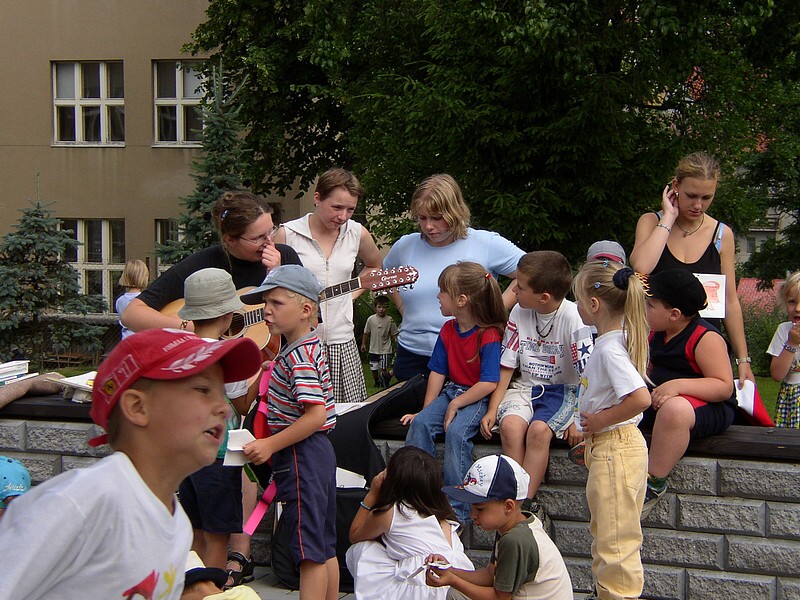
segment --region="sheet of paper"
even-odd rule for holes
[[[336,476],[337,487],[342,488],[364,488],[366,485],[366,479],[361,475],[351,471],[337,467]]]
[[[255,440],[255,438],[249,430],[245,429],[235,429],[228,432],[227,449],[229,451],[241,451],[245,445]]]
[[[353,402],[351,403],[336,403],[335,406],[336,415],[340,416],[349,412],[360,409],[371,403],[369,402]]]

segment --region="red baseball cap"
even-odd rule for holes
[[[94,422],[106,429],[109,416],[122,393],[141,377],[157,380],[176,380],[186,378],[198,373],[219,362],[223,369],[225,383],[245,380],[256,373],[262,363],[261,353],[256,343],[247,338],[209,342],[190,332],[172,329],[150,329],[128,336],[118,344],[100,366],[94,380],[90,414]],[[91,446],[97,446],[108,442],[106,434],[88,440]]]

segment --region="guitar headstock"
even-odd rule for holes
[[[410,285],[416,282],[419,276],[417,269],[411,266],[402,266],[389,269],[375,269],[365,274],[360,275],[359,279],[362,288],[373,291],[378,291]]]

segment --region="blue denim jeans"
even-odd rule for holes
[[[459,485],[473,461],[473,437],[478,434],[482,417],[487,413],[489,399],[487,397],[458,410],[445,435],[444,466],[444,485]],[[444,388],[439,396],[435,399],[416,416],[409,429],[405,444],[417,447],[435,457],[435,437],[444,431],[444,420],[446,411],[450,401],[469,388],[449,383]],[[457,516],[462,523],[470,523],[469,504],[451,501]]]

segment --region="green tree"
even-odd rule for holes
[[[159,258],[168,263],[174,263],[199,250],[212,245],[217,241],[217,234],[210,216],[211,207],[223,192],[242,188],[241,176],[245,169],[244,156],[241,141],[242,126],[238,119],[242,106],[235,102],[236,97],[246,82],[246,77],[236,89],[231,86],[221,66],[212,65],[206,72],[208,85],[200,107],[204,126],[201,135],[203,152],[201,157],[192,163],[192,176],[196,183],[194,192],[180,201],[185,210],[180,214],[178,221],[179,239],[157,245],[156,253]]]
[[[760,28],[773,24],[773,0],[646,0],[642,1],[474,0],[309,0],[304,3],[228,0],[210,0],[207,21],[197,28],[191,49],[223,57],[234,78],[249,77],[251,84],[241,97],[246,146],[253,150],[252,178],[265,191],[286,191],[299,179],[303,185],[334,162],[354,169],[368,188],[372,228],[392,238],[412,228],[409,222],[388,217],[405,213],[414,186],[431,172],[451,172],[463,187],[477,225],[499,231],[525,248],[552,248],[578,259],[594,239],[613,236],[629,246],[638,214],[659,205],[661,191],[680,155],[700,148],[717,154],[729,174],[755,146],[762,124],[758,117],[774,84],[763,66],[794,38],[778,35],[780,49],[765,49]],[[733,175],[722,189],[713,212],[738,229],[756,214]]]
[[[100,296],[82,295],[79,290],[78,274],[64,257],[79,244],[68,232],[60,229],[61,222],[46,205],[37,202],[30,208],[21,209],[22,215],[12,232],[8,233],[0,243],[0,358],[7,360],[17,353],[41,365],[46,353],[68,351],[74,343],[89,352],[96,352],[102,349],[102,335],[107,327],[43,317],[60,313],[81,314],[104,312],[107,302]]]

